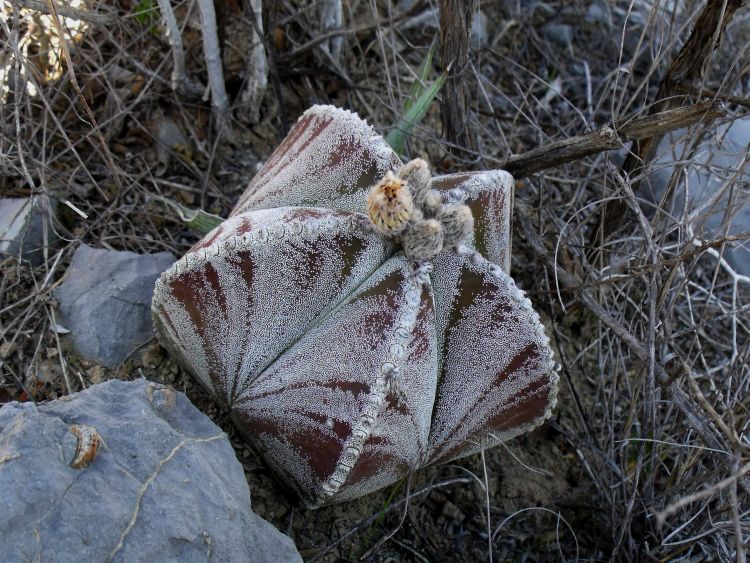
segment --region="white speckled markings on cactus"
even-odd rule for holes
[[[557,377],[549,344],[538,316],[510,277],[510,225],[513,179],[503,171],[476,172],[429,178],[428,164],[417,159],[405,166],[372,128],[349,111],[317,106],[306,111],[242,196],[231,217],[196,245],[158,281],[152,305],[157,333],[164,346],[213,394],[231,409],[233,421],[269,464],[309,507],[354,498],[391,484],[424,465],[456,459],[511,438],[540,424],[551,414],[557,391]],[[399,176],[415,201],[406,228],[376,232],[367,205],[368,193],[390,172]],[[439,238],[415,238],[417,225],[433,225]]]
[[[236,402],[235,418],[277,468],[283,465],[286,480],[310,506],[333,499],[353,498],[396,481],[410,469],[416,469],[426,454],[430,420],[435,393],[437,360],[431,290],[428,277],[421,272],[415,272],[404,258],[397,255],[388,261],[336,311],[287,351],[256,380],[251,389]],[[397,370],[398,386],[405,396],[400,405],[396,393],[387,393],[387,379],[393,369]],[[333,419],[333,428],[321,422]]]
[[[302,335],[317,318],[330,310],[368,277],[389,254],[389,245],[383,238],[359,229],[360,216],[312,208],[278,208],[244,213],[225,222],[161,277],[156,286],[154,304],[157,329],[168,349],[212,392],[228,406],[232,405],[236,396],[287,347]]]
[[[254,178],[238,202],[233,214],[253,209],[287,206],[320,206],[346,211],[363,212],[368,190],[390,170],[401,165],[398,157],[372,127],[351,112],[328,106],[315,106],[303,114],[297,123]]]
[[[504,271],[475,252],[469,251],[463,255],[444,253],[438,256],[434,265],[434,283],[440,384],[435,404],[430,440],[430,463],[443,462],[470,454],[512,438],[533,428],[549,417],[557,394],[557,378],[548,339],[537,314],[528,300]]]

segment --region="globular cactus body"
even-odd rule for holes
[[[158,280],[153,302],[155,325],[160,341],[193,376],[232,412],[233,421],[269,464],[309,507],[355,498],[393,483],[419,467],[463,457],[532,429],[548,417],[556,397],[557,379],[549,344],[537,315],[509,276],[512,178],[502,171],[457,174],[430,179],[425,161],[403,165],[381,137],[354,114],[323,105],[308,109],[252,182],[229,218],[195,246]],[[379,224],[378,186],[405,184],[390,203],[412,209]],[[397,198],[404,187],[409,197]]]

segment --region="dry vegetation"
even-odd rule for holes
[[[264,19],[271,74],[256,124],[238,103],[226,129],[216,128],[209,101],[172,92],[170,85],[172,59],[156,1],[89,2],[89,9],[107,20],[81,22],[17,8],[13,0],[1,12],[0,193],[5,197],[35,196],[53,213],[57,241],[38,268],[6,258],[0,265],[0,400],[47,400],[113,377],[146,377],[175,384],[230,434],[251,485],[255,511],[292,536],[305,559],[398,561],[477,560],[745,560],[750,526],[750,283],[723,258],[731,245],[748,245],[748,233],[731,234],[726,227],[750,197],[747,156],[733,168],[697,164],[705,146],[727,123],[746,115],[750,96],[750,13],[740,8],[730,23],[701,83],[681,85],[680,106],[707,99],[726,101],[719,119],[696,119],[677,146],[660,145],[658,166],[675,187],[663,197],[651,193],[649,169],[621,170],[630,144],[546,169],[517,182],[513,274],[544,316],[562,367],[560,407],[543,429],[478,457],[421,472],[392,490],[311,513],[296,507],[232,430],[227,418],[155,344],[112,373],[74,356],[55,332],[53,293],[79,240],[105,248],[182,253],[197,240],[155,195],[224,215],[296,116],[314,102],[350,107],[384,131],[397,121],[420,64],[437,34],[435,3],[346,2],[342,37],[341,58],[324,51],[315,1],[267,2]],[[439,107],[431,110],[410,139],[409,154],[427,158],[438,171],[497,167],[511,156],[650,113],[666,70],[688,38],[705,2],[506,1],[481,3],[487,19],[486,36],[473,45],[463,76],[470,96],[469,129],[476,151],[450,151],[442,137]],[[218,3],[226,87],[231,101],[240,98],[252,27],[239,0]],[[207,84],[196,2],[173,3],[183,34],[189,78]],[[711,201],[693,214],[681,204],[692,168],[701,167],[720,181]],[[605,238],[596,236],[603,203],[621,202],[623,223]],[[702,230],[700,218],[718,213],[720,226]]]

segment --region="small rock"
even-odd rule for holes
[[[609,22],[609,17],[606,8],[602,5],[597,2],[592,2],[589,6],[587,10],[585,18],[587,22],[595,23],[608,24]]]
[[[442,509],[441,513],[447,520],[451,520],[458,523],[463,522],[465,515],[456,505],[449,501],[446,501]]]
[[[181,392],[142,379],[132,382],[113,380],[57,401],[37,404],[11,402],[0,408],[0,550],[3,560],[94,561],[302,561],[291,540],[251,511],[249,491],[244,475],[225,434],[193,406]],[[89,455],[82,456],[81,443]]]
[[[0,256],[13,256],[30,261],[34,266],[42,263],[44,259],[43,249],[48,239],[45,239],[45,227],[47,215],[39,204],[34,202],[33,198],[5,198],[0,200]]]
[[[150,131],[155,140],[155,151],[158,164],[155,169],[155,174],[159,176],[163,175],[169,165],[173,153],[178,155],[182,160],[188,163],[192,163],[192,158],[193,150],[191,142],[176,122],[172,119],[163,115],[160,115],[150,123]]]
[[[573,29],[570,25],[553,23],[547,23],[540,29],[545,38],[560,46],[566,47],[573,43]]]
[[[115,367],[153,338],[150,306],[156,278],[176,260],[171,254],[165,252],[149,255],[141,255],[126,251],[113,251],[98,249],[82,244],[76,252],[62,284],[55,292],[59,307],[59,324],[72,332],[64,338],[70,338],[75,349],[81,356],[111,368]]]
[[[480,48],[485,46],[489,43],[488,23],[488,19],[486,15],[481,9],[473,13],[471,27],[470,38],[473,48]]]
[[[660,145],[660,156],[649,179],[654,202],[659,202],[675,170],[674,162],[687,160],[675,190],[675,209],[669,211],[679,218],[685,210],[689,214],[693,231],[702,240],[724,237],[725,220],[728,224],[728,235],[739,234],[750,231],[750,193],[744,188],[750,181],[750,164],[746,161],[750,142],[750,118],[744,117],[719,127],[714,134],[705,138],[698,149],[693,152],[686,152],[686,143],[690,143],[687,130],[679,130],[666,136]],[[745,242],[729,244],[724,250],[723,257],[738,274],[750,277],[750,250]],[[734,189],[727,188],[734,183]]]

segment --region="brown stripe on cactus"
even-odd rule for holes
[[[313,115],[303,115],[284,140],[269,158],[264,166],[258,173],[240,198],[240,203],[256,194],[265,187],[264,181],[277,175],[281,167],[286,166],[288,161],[294,160],[302,150],[318,137],[324,128],[330,124],[331,120],[315,120]],[[301,138],[303,143],[301,147],[296,145]],[[303,134],[308,136],[303,138]]]
[[[544,378],[529,378],[527,386],[519,389],[508,379],[520,373],[529,373],[539,369],[538,365],[524,365],[538,357],[539,351],[534,344],[516,354],[508,366],[494,377],[491,387],[474,397],[477,406],[475,410],[468,410],[447,435],[440,436],[441,446],[430,452],[430,464],[447,462],[477,452],[482,447],[491,447],[496,441],[492,436],[503,436],[503,441],[510,439],[509,432],[523,433],[543,415],[549,403],[549,382]],[[503,396],[494,391],[503,386],[509,389],[517,389],[513,395]],[[478,425],[475,419],[479,410],[484,411],[481,421]]]
[[[462,173],[431,179],[427,163],[418,159],[403,165],[382,138],[351,112],[317,106],[305,113],[240,198],[232,216],[164,274],[157,284],[153,302],[156,331],[167,349],[213,394],[225,400],[239,429],[272,469],[309,507],[350,499],[389,485],[424,465],[458,458],[531,430],[550,416],[557,392],[557,377],[548,340],[538,316],[509,276],[512,178],[503,171]],[[403,229],[375,229],[398,217],[398,190],[384,194],[382,217],[368,213],[366,200],[385,177],[396,179],[413,204]]]
[[[218,274],[210,263],[202,263],[193,270],[186,271],[181,277],[168,282],[172,306],[168,307],[170,311],[175,312],[177,306],[187,315],[200,341],[206,363],[209,368],[208,376],[214,389],[222,389],[223,385],[222,371],[230,369],[223,360],[223,342],[215,340],[215,335],[225,338],[225,321],[227,313],[227,300],[218,280]],[[230,405],[232,393],[231,386],[226,392],[217,394],[223,405]],[[189,362],[191,353],[189,349],[180,354]],[[179,323],[170,318],[172,326]]]
[[[334,471],[341,452],[342,435],[350,432],[345,423],[340,421],[332,430],[326,424],[300,413],[292,420],[298,427],[298,432],[291,432],[287,430],[288,423],[280,424],[279,419],[265,416],[260,412],[258,417],[239,408],[232,412],[232,418],[236,425],[246,437],[263,456],[266,461],[282,470],[277,475],[307,503],[313,502],[309,492],[315,490],[319,483],[328,477]],[[299,452],[315,451],[315,456],[305,456]],[[293,471],[287,470],[290,464],[294,467]]]
[[[279,386],[271,389],[266,389],[258,393],[248,392],[236,401],[233,406],[237,408],[241,407],[243,403],[250,402],[257,402],[265,399],[278,397],[284,395],[294,396],[298,391],[306,389],[311,390],[322,388],[327,388],[335,392],[330,395],[334,398],[339,392],[348,395],[357,396],[369,393],[372,390],[369,384],[349,380],[343,381],[324,381],[312,379],[308,381],[291,383],[280,378],[278,382]],[[327,407],[327,400],[322,398],[321,405]],[[320,414],[321,420],[327,421],[330,417],[325,417]]]
[[[342,454],[333,472],[317,484],[311,498],[326,498],[337,493],[340,487],[357,486],[348,476],[354,463],[352,452],[368,451],[370,435],[391,444],[392,454],[413,468],[425,450],[434,385],[434,354],[419,360],[409,358],[409,365],[403,365],[412,338],[430,338],[427,328],[415,334],[411,325],[396,331],[404,319],[414,324],[420,315],[406,313],[422,304],[421,298],[406,297],[415,287],[422,294],[423,280],[414,278],[414,272],[403,259],[394,258],[387,262],[371,279],[319,326],[285,353],[254,382],[253,388],[236,408],[249,416],[272,417],[280,427],[278,438],[291,447],[285,436],[295,434],[306,421],[300,419],[298,412],[320,412],[320,420],[350,421],[352,432],[340,445]],[[399,366],[400,386],[406,389],[406,400],[400,406],[395,396],[389,396],[385,379],[394,366]],[[331,343],[340,338],[343,327],[352,340],[350,345],[331,347]],[[348,392],[348,387],[355,383],[366,384],[367,392],[358,394]],[[298,454],[301,459],[314,455],[315,451],[309,446]],[[279,389],[278,396],[260,398],[259,394]],[[304,477],[300,474],[292,477],[298,482]],[[401,343],[400,336],[405,336],[408,341]],[[415,407],[422,411],[415,415]],[[428,323],[430,318],[421,316]]]
[[[223,225],[219,225],[214,229],[203,239],[194,245],[190,250],[191,253],[200,249],[206,248],[214,244],[218,240],[224,238],[225,233]]]
[[[463,256],[449,256],[434,263],[436,277],[446,270],[459,272],[451,286],[436,286],[436,314],[441,331],[438,335],[441,369],[430,439],[431,461],[442,461],[476,452],[477,437],[491,433],[502,433],[503,428],[492,426],[503,422],[502,412],[514,406],[514,397],[523,396],[525,388],[536,389],[544,400],[523,402],[525,428],[547,417],[557,392],[557,380],[548,343],[535,312],[507,275],[474,253]]]
[[[360,453],[357,461],[349,475],[349,479],[354,485],[346,489],[339,489],[339,501],[354,499],[364,495],[369,491],[380,489],[397,481],[414,469],[400,459],[391,455],[388,443],[376,437],[370,437],[366,443],[364,450]],[[383,475],[382,466],[388,467],[389,471]]]
[[[272,229],[273,225],[287,216],[287,209],[252,212],[225,222],[226,237],[233,236],[232,226],[245,232],[233,251],[228,251],[217,241],[213,246],[188,255],[188,266],[174,269],[163,277],[167,285],[157,284],[156,293],[169,300],[173,324],[186,326],[182,333],[195,333],[200,344],[192,337],[192,346],[182,348],[189,367],[191,355],[203,353],[207,361],[210,381],[221,390],[218,394],[226,404],[231,404],[238,394],[285,348],[301,335],[319,315],[333,307],[368,276],[389,252],[388,243],[371,233],[349,233],[351,215],[323,210],[310,210],[304,221],[304,228],[295,236],[296,229]],[[275,322],[268,322],[269,310],[277,311]],[[282,237],[274,236],[273,232],[284,233]],[[315,267],[304,268],[305,262]]]
[[[293,127],[288,136],[252,181],[233,211],[232,215],[255,209],[283,206],[320,206],[332,209],[360,212],[372,182],[380,179],[388,170],[400,167],[401,163],[398,157],[375,131],[351,112],[327,106],[317,106],[307,111]]]
[[[474,235],[469,245],[490,261],[500,265],[508,274],[510,270],[510,242],[511,236],[510,225],[512,202],[513,178],[504,171],[484,171],[480,172],[460,173],[440,176],[433,179],[433,188],[441,193],[446,203],[465,203],[471,209],[474,219]]]

